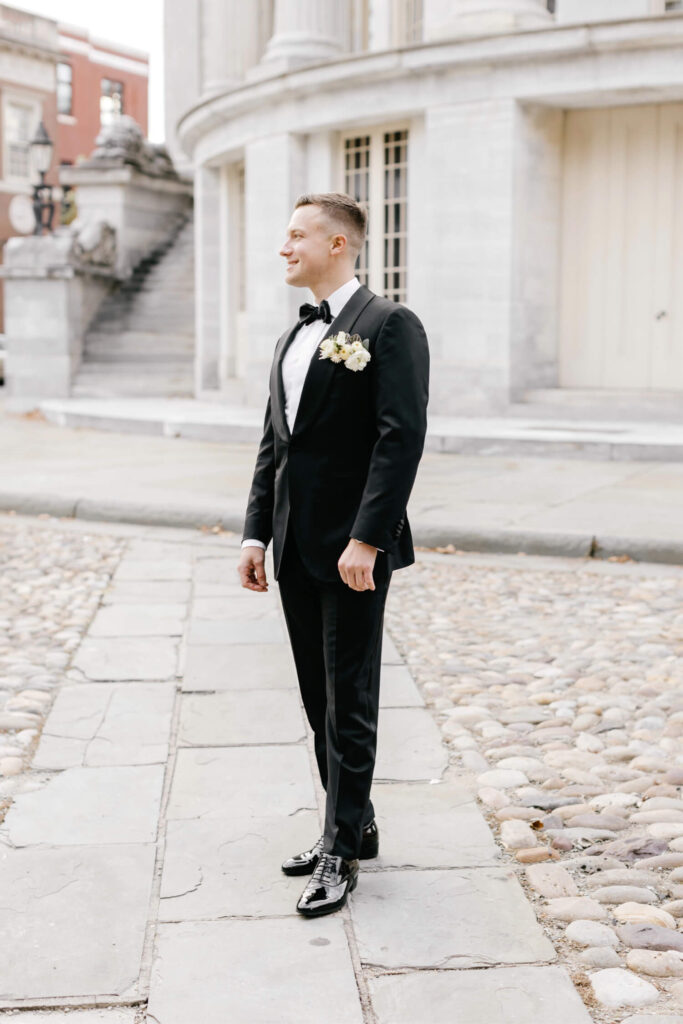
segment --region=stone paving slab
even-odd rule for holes
[[[47,718],[33,763],[35,768],[56,769],[79,766],[128,765],[165,763],[168,756],[170,731],[175,692],[173,683],[80,683],[62,687]]]
[[[219,620],[228,621],[234,618],[244,620],[249,619],[280,618],[280,608],[275,591],[266,594],[256,593],[251,593],[240,588],[241,593],[233,595],[208,597],[196,597],[192,604],[191,615],[192,619],[205,620]]]
[[[170,636],[179,636],[183,634],[186,609],[184,604],[164,604],[156,605],[151,603],[135,604],[122,603],[110,605],[100,608],[89,627],[89,635],[93,637]]]
[[[261,646],[256,645],[210,646],[189,646],[186,651],[182,687],[184,691],[216,690],[285,689],[299,689],[289,643]]]
[[[447,753],[441,742],[439,730],[429,712],[420,708],[386,708],[380,710],[378,729],[377,758],[374,776],[376,780],[409,781],[420,781],[440,778],[448,763]]]
[[[472,794],[460,784],[447,782],[434,785],[427,783],[395,783],[374,785],[373,799],[381,835],[379,858],[368,863],[378,867],[412,867],[427,868],[493,865],[500,863],[501,852]]]
[[[164,765],[70,768],[49,778],[41,788],[17,794],[0,829],[14,847],[36,844],[73,845],[87,844],[150,843],[156,840],[164,770]]]
[[[307,921],[292,918],[248,921],[188,922],[160,925],[148,1009],[149,1018],[157,1024],[228,1024],[362,1024],[363,1020],[342,918],[336,917]]]
[[[154,538],[137,536],[132,538],[128,547],[127,557],[133,559],[147,562],[152,561],[191,562],[198,552],[197,542],[184,542],[178,535],[171,541],[162,539],[159,535],[160,531],[154,530]],[[186,531],[185,538],[189,537]]]
[[[648,1013],[629,1016],[622,1021],[622,1024],[683,1024],[683,1015],[677,1014],[646,1014]]]
[[[224,691],[214,694],[184,694],[181,702],[179,742],[181,746],[210,746],[249,745],[263,743],[298,743],[305,740],[306,732],[300,707],[289,691],[267,690]]]
[[[236,569],[239,558],[239,554],[229,556],[209,557],[198,561],[194,575],[196,583],[216,583],[242,589],[236,575]]]
[[[178,641],[168,637],[87,638],[82,643],[73,660],[73,667],[80,669],[90,681],[122,681],[165,680],[176,675],[178,660]]]
[[[527,1024],[551,1022],[555,1024],[591,1024],[592,1019],[565,970],[558,966],[524,966],[471,971],[455,970],[374,977],[369,982],[371,997],[378,1024],[455,1024]]]
[[[193,619],[190,623],[188,638],[188,645],[234,645],[253,644],[266,645],[283,643],[286,639],[285,631],[278,614],[266,613],[260,618],[234,618],[217,621],[205,619]]]
[[[284,876],[279,867],[285,858],[310,847],[322,832],[317,811],[310,810],[285,817],[170,821],[168,825],[161,892],[160,919],[168,921],[223,918],[228,916],[251,917],[270,917],[296,914],[295,904],[307,879]]]
[[[425,702],[408,669],[402,665],[383,664],[381,671],[380,700],[380,707],[425,707]]]
[[[134,1007],[128,1008],[107,1006],[99,1009],[75,1010],[25,1011],[13,1012],[11,1016],[6,1017],[8,1024],[135,1024],[136,1018],[136,1011]],[[2,1022],[4,1016],[0,1016]]]
[[[149,561],[124,558],[115,573],[113,578],[115,582],[124,581],[162,581],[187,580],[191,577],[192,565],[189,560],[178,560],[164,559]]]
[[[555,960],[556,952],[540,926],[512,868],[485,868],[480,869],[363,872],[350,904],[360,958],[363,963],[384,968],[469,968]]]
[[[0,948],[3,954],[0,969],[0,1008],[16,1006],[29,999],[107,996],[113,1003],[118,998],[132,998],[139,993],[138,979],[147,920],[156,848],[152,845],[130,845],[120,842],[107,847],[89,846],[51,848],[47,846],[18,850],[0,848]]]
[[[112,583],[103,596],[103,605],[118,604],[140,604],[148,602],[155,604],[178,604],[189,601],[191,593],[191,585],[189,581],[142,581],[138,580],[130,581],[125,580]]]
[[[302,745],[222,748],[180,748],[178,754],[167,815],[168,819],[219,818],[225,819],[292,815],[301,809],[315,809],[316,804],[307,749]]]
[[[236,598],[241,596],[246,593],[239,582],[235,571],[234,577],[228,576],[223,580],[203,580],[195,578],[193,586],[193,593],[195,598]],[[269,580],[272,588],[272,576],[269,576]],[[268,590],[269,594],[274,591]]]
[[[383,634],[381,658],[382,664],[398,665],[403,666],[404,662],[390,634],[385,630]]]

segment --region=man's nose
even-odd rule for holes
[[[280,256],[287,256],[292,250],[291,246],[289,242],[285,242],[282,246],[279,252]]]

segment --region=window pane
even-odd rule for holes
[[[386,297],[398,302],[404,302],[407,297],[407,157],[408,134],[406,130],[398,132],[390,132],[384,134],[384,161],[385,165],[384,182],[384,244],[383,248],[384,264],[384,293]]]
[[[370,136],[360,136],[345,140],[345,176],[344,189],[346,193],[356,199],[367,212],[369,208],[370,162]],[[356,273],[361,283],[368,285],[368,275],[369,237],[366,236],[365,244],[358,258],[356,265]]]
[[[7,163],[8,173],[11,177],[30,178],[29,145],[33,125],[34,111],[31,106],[13,102],[9,102],[6,108],[5,138],[7,147]]]
[[[101,125],[108,125],[114,122],[123,111],[123,83],[111,80],[104,77],[101,81],[100,110],[100,121]]]

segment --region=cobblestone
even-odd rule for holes
[[[683,926],[678,908],[683,897],[683,579],[683,570],[633,565],[562,564],[557,560],[460,555],[425,555],[411,571],[394,575],[387,610],[388,629],[414,674],[451,750],[451,760],[475,790],[506,860],[514,867],[540,920],[564,961],[596,1022],[613,1024],[615,1006],[636,1005],[644,992],[650,1013],[675,1014],[683,1010],[683,986],[679,981]],[[524,865],[545,861],[548,869],[561,864],[577,887],[576,895],[554,898],[533,885],[534,873]],[[615,957],[599,955],[593,935],[614,935]],[[634,947],[651,955],[632,955]],[[644,983],[635,990],[628,979]]]
[[[0,519],[0,818],[4,811],[2,799],[17,792],[17,776],[28,766],[56,690],[67,672],[71,657],[88,627],[123,549],[121,539],[97,533],[69,531],[3,515]]]

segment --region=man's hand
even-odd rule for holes
[[[338,561],[338,568],[342,581],[352,589],[357,591],[374,590],[373,569],[378,548],[352,538]]]
[[[242,549],[237,569],[242,587],[254,591],[267,592],[268,588],[265,569],[265,551],[257,546],[247,546]]]

